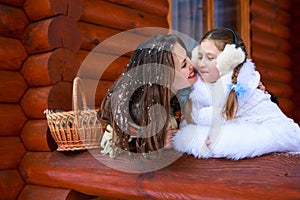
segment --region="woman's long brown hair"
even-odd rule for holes
[[[180,38],[175,35],[172,34],[168,35],[157,35],[140,44],[134,52],[124,72],[124,75],[119,78],[108,92],[101,105],[98,117],[102,123],[109,124],[112,126],[114,132],[113,141],[113,149],[119,148],[128,151],[132,151],[141,153],[155,151],[162,148],[164,144],[166,130],[168,125],[171,99],[173,95],[170,89],[174,79],[174,73],[166,72],[162,66],[167,66],[175,69],[172,50],[175,43],[179,43],[182,47],[186,49],[185,45]],[[129,142],[132,128],[129,123],[131,117],[133,123],[141,127],[151,125],[150,129],[154,130],[161,120],[165,120],[163,128],[155,134],[149,135],[146,137],[137,137],[133,145]],[[165,109],[166,119],[162,116],[155,116],[155,119],[149,117],[149,108],[155,104],[159,104]],[[144,82],[152,77],[162,78],[163,84],[149,83],[143,84],[135,90],[132,94],[128,94],[130,89],[139,81]],[[125,74],[130,74],[130,78],[124,79]],[[136,69],[135,73],[130,73]],[[118,94],[117,98],[114,94]],[[149,74],[148,68],[151,71]]]

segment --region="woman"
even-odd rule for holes
[[[171,113],[171,105],[174,100],[175,93],[180,89],[189,87],[197,81],[195,72],[187,53],[185,45],[179,37],[173,34],[168,35],[157,35],[140,44],[134,52],[122,76],[114,84],[107,94],[102,104],[98,116],[101,122],[105,123],[106,131],[102,139],[103,153],[112,153],[111,146],[114,151],[119,148],[123,150],[141,153],[152,152],[163,148],[166,144],[167,139],[166,134],[168,129],[176,127],[176,123],[169,113]]]

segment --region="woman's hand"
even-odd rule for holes
[[[166,133],[164,144],[165,144],[164,147],[166,149],[172,149],[173,147],[172,140],[173,136],[177,133],[178,129],[169,129]]]
[[[262,92],[263,90],[265,94],[268,94],[268,92],[262,82],[259,82],[258,89],[262,90]]]

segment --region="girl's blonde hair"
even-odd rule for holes
[[[244,62],[243,62],[234,68],[233,73],[231,79],[232,84],[236,85],[239,72],[240,70],[246,60],[247,54],[246,48],[244,43],[241,37],[232,30],[227,28],[217,28],[211,30],[204,35],[200,42],[200,43],[204,40],[209,40],[207,39],[214,41],[216,47],[221,51],[223,51],[227,43],[228,44],[236,44],[236,47],[240,47],[245,53],[245,58]],[[225,119],[230,120],[234,118],[236,114],[238,107],[238,100],[237,95],[234,88],[232,88],[229,93],[223,109],[223,115],[227,118]]]

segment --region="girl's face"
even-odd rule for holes
[[[172,84],[173,89],[177,90],[189,87],[193,85],[197,80],[197,78],[194,70],[194,66],[191,61],[187,54],[186,50],[178,43],[176,43],[173,48],[173,56],[175,67],[175,77],[173,85]]]
[[[197,65],[197,69],[200,74],[201,78],[206,82],[212,83],[218,80],[219,76],[219,72],[216,66],[216,59],[219,54],[221,51],[216,47],[214,42],[213,40],[205,39],[200,43],[199,47],[199,51]]]

